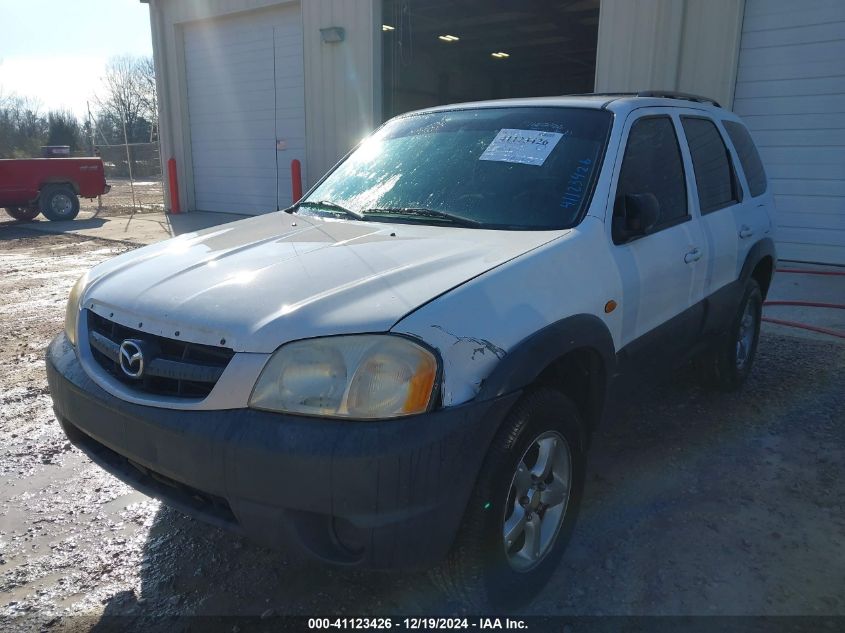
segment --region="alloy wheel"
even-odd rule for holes
[[[564,520],[572,486],[572,459],[570,447],[562,435],[554,431],[547,431],[534,439],[519,461],[510,485],[503,524],[503,546],[510,566],[517,572],[527,572],[537,566],[552,549]]]

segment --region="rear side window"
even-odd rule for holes
[[[687,217],[687,196],[683,166],[678,142],[673,123],[669,117],[660,116],[642,118],[635,122],[630,131],[620,174],[616,200],[616,211],[621,212],[621,202],[627,194],[652,193],[659,202],[660,215],[656,227],[661,228]]]
[[[748,130],[743,124],[732,121],[722,121],[735,148],[747,179],[751,196],[756,197],[765,192],[767,188],[766,176],[762,162],[756,147]]]
[[[682,117],[682,122],[691,154],[699,197],[701,214],[705,214],[729,206],[740,199],[734,178],[728,151],[714,123],[710,120],[699,118]]]

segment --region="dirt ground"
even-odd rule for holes
[[[80,199],[80,211],[100,211],[100,215],[123,215],[133,213],[161,210],[164,208],[163,187],[162,181],[155,179],[134,181],[134,201],[133,197],[133,186],[128,179],[106,178],[112,188],[108,194],[101,196],[100,200],[94,200]]]
[[[754,615],[845,615],[845,360],[845,345],[792,338],[764,328],[754,372],[742,393],[727,395],[701,391],[691,370],[627,407],[593,439],[583,511],[572,541],[554,578],[527,612],[539,614]],[[285,557],[188,518],[136,492],[93,465],[66,441],[53,417],[43,362],[44,348],[62,326],[66,296],[74,280],[87,268],[132,247],[70,236],[39,234],[13,225],[0,227],[0,576],[0,629],[88,629],[104,614],[124,614],[126,627],[168,624],[158,616],[193,614],[422,615],[451,609],[423,574],[375,574],[288,563]]]

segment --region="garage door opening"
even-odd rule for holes
[[[534,0],[517,3],[493,0],[383,0],[383,113],[385,119],[410,110],[453,102],[501,98],[543,96],[593,91],[600,0]]]

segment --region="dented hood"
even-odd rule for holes
[[[84,306],[126,325],[171,338],[177,330],[181,339],[218,346],[221,340],[237,351],[271,352],[281,344],[296,339],[335,334],[386,331],[407,313],[454,287],[506,261],[557,237],[561,232],[528,232],[494,231],[437,226],[332,220],[282,213],[273,213],[185,235],[120,256],[93,269]]]

